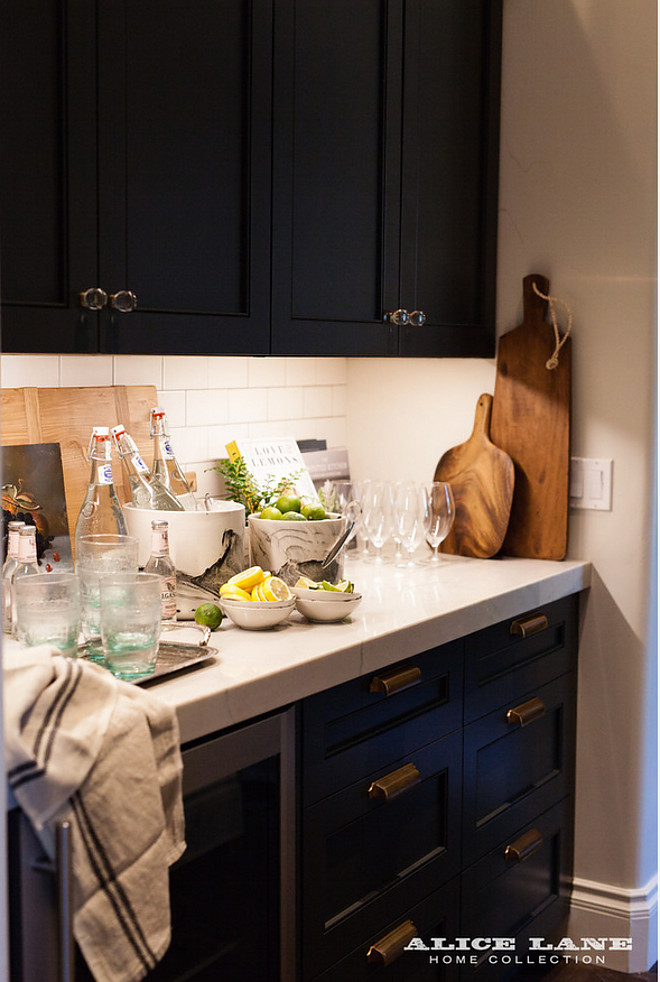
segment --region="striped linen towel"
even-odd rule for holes
[[[50,858],[54,858],[55,824],[68,819],[72,832],[74,935],[96,982],[138,982],[158,963],[170,944],[169,867],[185,850],[178,725],[174,710],[146,690],[116,680],[107,670],[86,661],[63,658],[49,646],[4,653],[4,751],[8,783]]]

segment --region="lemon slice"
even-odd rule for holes
[[[250,600],[251,596],[249,592],[234,584],[228,582],[222,585],[219,590],[219,594],[224,597],[228,597],[235,599]]]
[[[269,576],[260,586],[260,592],[264,600],[269,601],[280,601],[290,599],[292,595],[288,586],[281,578],[274,576]]]
[[[263,601],[265,598],[263,594],[263,586],[266,581],[271,577],[269,573],[265,580],[263,580],[253,586],[251,593],[251,599],[254,601]]]
[[[265,576],[269,575],[263,571],[260,566],[255,565],[231,577],[227,582],[228,585],[236,586],[245,591],[251,591],[253,587],[262,582]]]

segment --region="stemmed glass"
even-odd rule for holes
[[[364,531],[371,542],[374,552],[372,558],[374,562],[379,564],[383,563],[383,547],[392,534],[394,527],[394,512],[392,486],[387,482],[370,482],[365,490],[362,502]]]
[[[412,567],[417,565],[412,555],[424,540],[429,528],[430,514],[428,506],[428,500],[425,489],[410,481],[397,482],[395,489],[395,529],[394,533],[407,553],[407,557],[397,562],[397,566]]]
[[[425,538],[433,550],[431,558],[427,561],[430,565],[437,566],[444,561],[440,559],[439,546],[449,533],[455,519],[455,503],[450,483],[444,482],[431,482],[425,487],[429,513],[429,523]]]

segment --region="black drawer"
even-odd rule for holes
[[[404,910],[460,871],[461,732],[457,731],[370,775],[303,811],[302,847],[304,860],[303,897],[310,898],[303,903],[304,972],[306,979],[323,970],[386,922],[395,904]],[[389,800],[381,796],[401,775],[404,767],[403,778],[420,779]],[[373,781],[378,783],[373,790],[374,798],[368,793]],[[400,900],[405,893],[405,906]]]
[[[458,917],[459,905],[458,877],[404,912],[398,917],[392,917],[391,911],[380,929],[369,936],[349,954],[317,978],[317,982],[450,982],[457,979],[458,973],[455,963],[447,966],[429,960],[435,953],[418,950],[403,951],[395,960],[385,966],[371,963],[367,958],[370,947],[410,920],[417,936],[428,946],[432,937],[455,938],[459,931]]]
[[[569,899],[573,860],[573,797],[567,797],[527,825],[519,829],[466,871],[462,877],[462,904],[461,935],[468,937],[487,937],[516,938],[516,950],[484,953],[475,969],[462,972],[464,977],[493,982],[507,977],[516,968],[515,955],[526,962],[530,937],[549,937],[558,932],[568,913]]]
[[[523,693],[562,675],[574,668],[577,653],[578,597],[574,595],[532,610],[469,636],[465,640],[465,718],[467,722],[474,720]]]
[[[302,773],[303,803],[312,803],[461,726],[462,720],[462,640],[437,648],[305,699],[302,704]],[[396,688],[403,682],[407,687]]]
[[[463,851],[464,864],[469,864],[490,850],[511,832],[533,819],[571,791],[573,784],[574,771],[576,676],[572,673],[528,693],[465,727],[464,774]]]

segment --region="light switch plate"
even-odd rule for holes
[[[572,457],[571,462],[569,495],[571,508],[580,509],[605,510],[612,510],[612,481],[613,459],[597,459]]]

